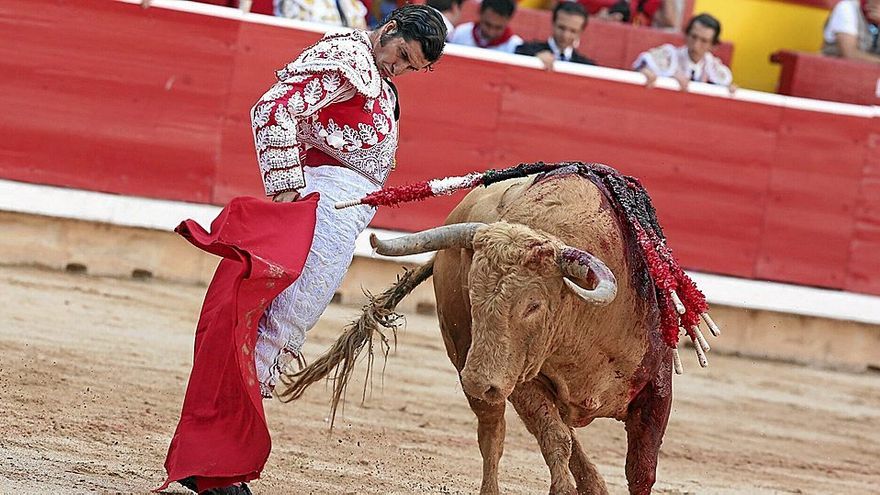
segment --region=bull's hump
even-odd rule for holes
[[[552,234],[567,242],[571,242],[586,238],[605,239],[619,236],[619,228],[613,210],[601,191],[590,181],[577,175],[569,174],[553,176],[521,188],[515,197],[511,194],[502,215],[503,220],[513,223],[520,223]]]
[[[510,204],[514,204],[532,181],[533,177],[514,179],[496,183],[484,188],[477,188],[471,191],[453,211],[447,219],[447,223],[472,222],[480,222],[491,223],[503,219],[505,211]]]

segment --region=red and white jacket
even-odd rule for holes
[[[349,33],[325,35],[320,41],[303,51],[298,58],[276,73],[279,82],[267,91],[251,110],[251,116],[257,155],[265,189],[267,195],[302,188],[305,184],[302,166],[334,165],[346,167],[361,174],[379,187],[383,185],[394,165],[398,140],[396,111],[397,97],[391,85],[381,77],[372,55],[372,47],[366,32],[357,31]]]

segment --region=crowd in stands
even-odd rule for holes
[[[511,29],[510,22],[516,13],[517,0],[423,0],[442,13],[447,25],[449,43],[537,57],[546,69],[552,71],[556,62],[566,62],[595,65],[590,56],[577,50],[590,18],[677,31],[681,30],[685,0],[533,0],[553,10],[548,38],[538,40],[524,40]],[[670,77],[677,80],[682,90],[687,90],[689,83],[695,81],[719,85],[735,90],[731,70],[711,51],[719,43],[722,27],[718,19],[709,14],[703,13],[690,18],[684,26],[685,45],[663,44],[638,55],[630,67],[645,76],[646,86],[653,87],[658,77]],[[832,9],[824,28],[822,53],[829,56],[880,63],[880,0],[840,0]],[[362,29],[375,25],[405,0],[247,0],[251,10],[282,17]],[[464,1],[480,2],[478,20],[460,23]],[[226,0],[231,7],[244,0]]]
[[[590,17],[589,9],[593,9],[607,20],[630,22],[635,11],[647,23],[653,23],[658,15],[668,20],[662,9],[665,4],[675,5],[673,0],[651,2],[642,0],[630,4],[625,1],[602,5],[599,0],[559,1],[552,11],[550,34],[547,39],[524,41],[510,30],[509,23],[516,11],[515,0],[481,0],[478,21],[459,24],[448,39],[452,43],[538,57],[547,70],[553,70],[554,63],[559,61],[595,65],[594,61],[576,50]],[[679,81],[682,90],[687,90],[690,80],[721,85],[734,89],[731,70],[711,53],[711,48],[720,43],[721,23],[710,14],[700,14],[689,21],[685,30],[686,44],[679,47],[666,44],[641,53],[631,67],[645,75],[647,87],[652,87],[659,76],[672,77]],[[459,0],[427,0],[427,4],[448,13],[451,5]],[[643,10],[650,5],[652,10]]]
[[[681,26],[682,11],[684,6],[682,0],[578,0],[585,8],[589,14],[607,20],[630,23],[637,25],[677,29]]]

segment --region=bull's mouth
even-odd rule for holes
[[[460,379],[464,392],[471,397],[489,403],[497,403],[505,401],[512,392],[516,385],[516,383],[510,386],[488,379],[484,376],[468,372],[466,369],[462,371]]]
[[[518,385],[530,381],[539,375],[543,364],[538,360],[525,359],[525,362],[515,364],[516,358],[507,358],[507,363],[513,366],[500,369],[494,369],[486,368],[482,363],[475,366],[473,362],[466,362],[460,374],[460,380],[464,391],[468,396],[489,403],[496,403],[505,401]]]
[[[490,386],[489,388],[482,392],[481,396],[479,398],[484,401],[490,403],[499,403],[505,401],[512,391],[505,393],[495,387]]]

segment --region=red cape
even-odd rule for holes
[[[275,203],[248,197],[233,198],[212,223],[210,234],[192,220],[183,221],[175,230],[195,246],[223,258],[206,293],[195,336],[194,362],[183,405],[180,420],[170,446],[165,464],[168,478],[158,491],[175,481],[195,475],[199,491],[234,484],[258,478],[272,448],[256,375],[254,353],[258,323],[267,305],[300,275],[311,245],[315,228],[318,193],[313,193],[294,203]]]

